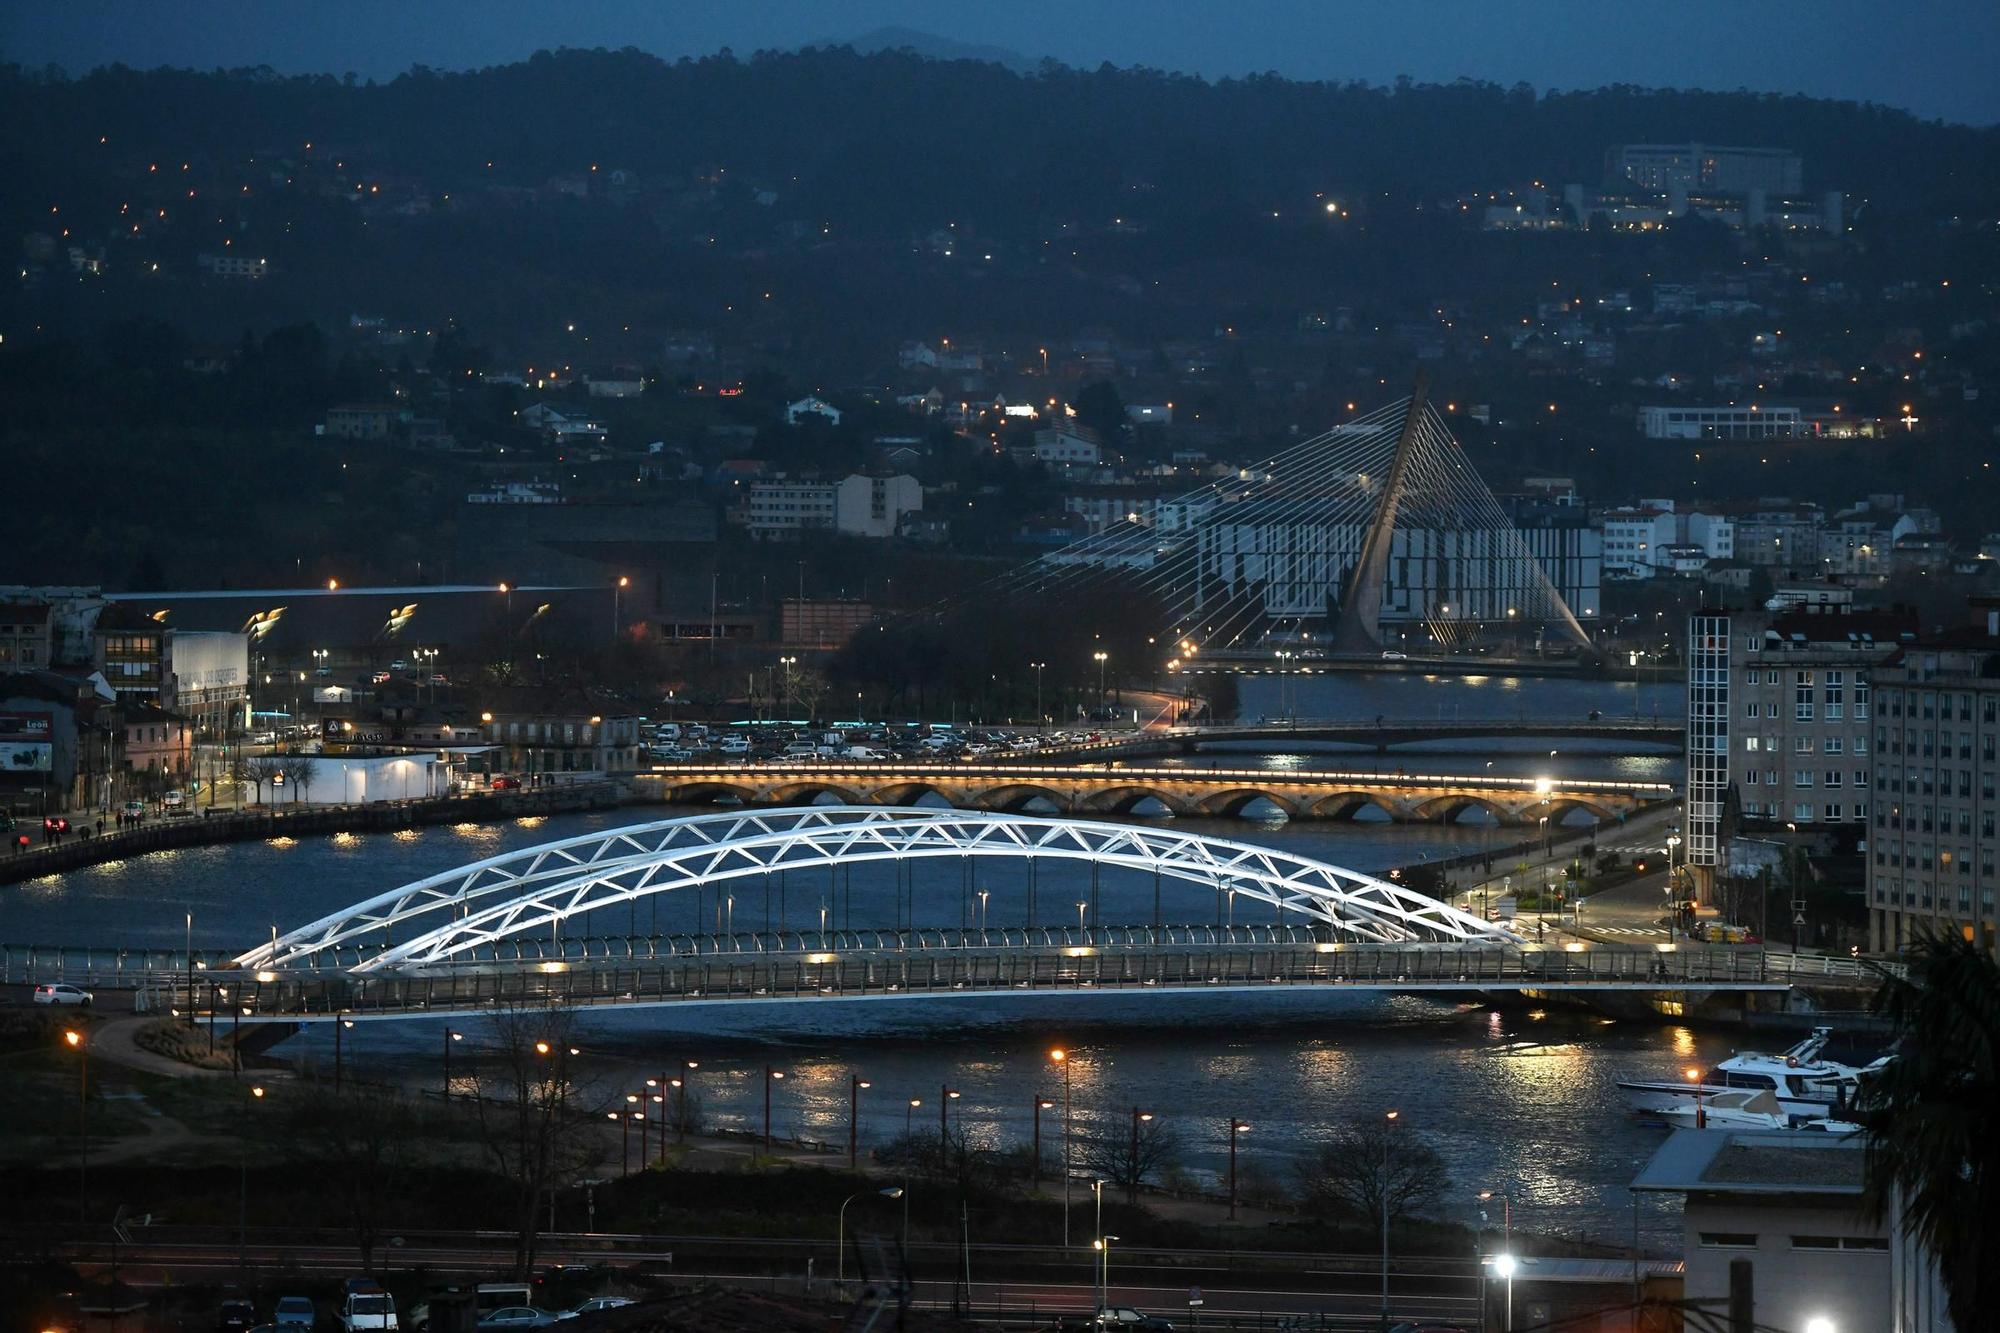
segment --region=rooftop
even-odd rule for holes
[[[1860,1195],[1863,1186],[1864,1146],[1860,1136],[1786,1131],[1739,1131],[1676,1129],[1643,1168],[1631,1186],[1635,1191],[1699,1193]]]

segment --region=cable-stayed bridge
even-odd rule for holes
[[[1600,563],[1582,522],[1519,529],[1478,474],[1429,398],[1421,374],[1412,395],[1332,429],[1060,548],[929,614],[990,613],[1012,601],[1059,605],[1108,582],[1129,602],[1154,608],[1162,656],[1180,663],[1213,652],[1318,633],[1337,655],[1378,657],[1388,645],[1422,644],[1444,652],[1481,640],[1548,640],[1587,651],[1590,642],[1572,602],[1594,617]]]

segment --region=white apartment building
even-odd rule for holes
[[[1073,425],[1064,425],[1034,432],[1033,455],[1040,462],[1062,465],[1095,465],[1101,461],[1102,452],[1096,433],[1086,428]]]
[[[1696,572],[1709,561],[1735,558],[1735,526],[1729,518],[1700,512],[1677,512],[1672,500],[1648,499],[1631,508],[1606,511],[1600,516],[1604,570],[1608,576],[1647,579],[1659,572]]]
[[[857,474],[834,482],[811,479],[775,479],[756,482],[749,487],[747,526],[752,537],[761,540],[793,540],[806,530],[831,530],[846,535],[883,540],[895,536],[902,516],[923,509],[923,491],[920,482],[905,473],[880,478]]]
[[[1639,407],[1637,424],[1641,434],[1650,439],[1721,440],[1758,440],[1793,437],[1806,433],[1798,407],[1761,404],[1717,406],[1652,405]]]

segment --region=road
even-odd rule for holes
[[[1364,1320],[1381,1312],[1380,1277],[1372,1262],[1329,1259],[1325,1267],[1245,1273],[1242,1266],[1258,1257],[1250,1254],[1217,1255],[1213,1264],[1164,1259],[1123,1261],[1114,1247],[1107,1302],[1185,1320],[1191,1292],[1200,1291],[1202,1320],[1208,1322],[1315,1313]],[[1074,1280],[1057,1277],[1044,1262],[1014,1268],[1021,1277],[993,1277],[1014,1262],[1007,1254],[975,1246],[970,1253],[971,1284],[921,1274],[959,1266],[950,1246],[923,1246],[912,1296],[919,1305],[947,1308],[963,1301],[974,1313],[1039,1318],[1092,1309],[1097,1299],[1088,1251],[1061,1265],[1079,1272]],[[258,1270],[335,1277],[358,1271],[358,1257],[351,1245],[250,1243],[240,1254],[236,1244],[159,1244],[139,1232],[115,1256],[122,1281],[142,1287],[231,1278]],[[728,1237],[692,1241],[707,1252],[688,1254],[641,1244],[622,1246],[610,1264],[669,1278],[678,1285],[712,1283],[789,1295],[837,1298],[841,1290],[818,1262],[793,1265],[793,1271],[777,1272],[766,1262],[731,1262],[714,1252],[731,1246]],[[1392,1260],[1391,1303],[1396,1318],[1477,1319],[1476,1280],[1409,1269]],[[377,1251],[377,1273],[422,1269],[435,1274],[498,1274],[509,1261],[504,1237],[487,1244],[386,1245]],[[610,1238],[568,1237],[545,1241],[537,1262],[606,1264]],[[86,1273],[108,1272],[112,1259],[107,1246],[65,1247]],[[691,1244],[689,1238],[674,1238],[675,1250]],[[894,1236],[883,1236],[884,1247],[893,1252]]]

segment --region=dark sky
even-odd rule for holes
[[[2000,0],[1035,0],[335,0],[0,0],[0,56],[32,66],[53,62],[77,72],[104,63],[209,67],[265,64],[284,72],[347,72],[385,79],[415,63],[458,69],[514,61],[547,46],[634,46],[668,57],[789,47],[896,26],[1083,66],[1109,61],[1220,76],[1271,70],[1298,78],[1445,81],[1464,75],[1543,88],[1587,88],[1612,83],[1790,92],[1881,102],[1931,116],[1983,125],[2000,122]]]

